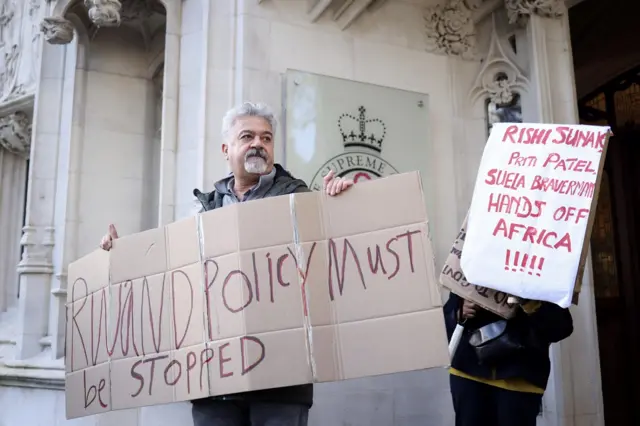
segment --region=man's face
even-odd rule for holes
[[[235,122],[234,126],[230,129],[226,143],[222,147],[223,153],[226,155],[233,173],[235,176],[242,175],[261,175],[270,173],[273,166],[273,136],[272,129],[268,121],[261,117],[253,116],[239,117]]]

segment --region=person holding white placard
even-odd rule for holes
[[[464,325],[464,332],[451,363],[450,382],[457,426],[535,426],[550,371],[549,346],[568,337],[573,332],[573,322],[569,310],[547,302],[522,301],[515,316],[507,321],[471,302],[451,293],[444,310],[449,340],[458,324]]]

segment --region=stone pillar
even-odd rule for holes
[[[53,221],[55,229],[54,247],[52,255],[54,274],[51,284],[51,292],[49,308],[48,335],[42,343],[51,348],[50,355],[52,359],[61,359],[64,355],[66,316],[67,276],[67,265],[78,258],[78,246],[79,210],[78,199],[81,179],[80,172],[82,157],[82,135],[84,131],[84,118],[86,107],[86,67],[85,60],[89,42],[86,33],[80,31],[76,43],[69,45],[61,58],[64,62],[64,73],[51,73],[48,77],[62,79],[62,94],[60,100],[60,120],[58,134],[58,149],[54,217]],[[50,55],[60,55],[59,48],[46,46],[45,59]]]
[[[29,155],[31,139],[31,118],[21,110],[7,115],[0,119],[0,245],[3,249],[0,258],[0,314],[10,308],[16,306],[18,293],[18,276],[16,272],[16,266],[19,260],[19,247],[24,209],[24,194],[26,183],[27,162]]]
[[[188,216],[194,211],[193,188],[202,186],[201,174],[202,168],[202,149],[203,103],[206,91],[204,66],[205,60],[204,50],[206,46],[206,24],[208,17],[205,12],[209,2],[201,0],[184,0],[182,4],[180,28],[179,33],[167,33],[167,49],[177,45],[180,52],[180,64],[171,64],[170,60],[166,61],[165,76],[165,102],[165,106],[175,105],[177,109],[177,137],[170,139],[172,127],[163,117],[163,135],[161,161],[162,167],[162,186],[161,199],[163,204],[171,203],[173,210],[173,216],[161,215],[161,223],[166,223]]]
[[[572,336],[551,348],[552,371],[543,401],[544,410],[540,424],[549,426],[590,425],[604,425],[597,332],[591,263],[589,254],[582,286],[579,306],[571,307],[574,324],[574,332]],[[531,73],[531,92],[536,114],[530,115],[540,122],[578,124],[577,104],[567,11],[562,1],[552,0],[537,3],[535,8],[529,0],[505,0],[511,21],[526,25],[530,55]]]
[[[159,196],[158,201],[158,225],[161,226],[173,222],[175,218],[176,194],[177,153],[178,125],[179,120],[178,109],[181,61],[166,59],[181,57],[181,14],[181,2],[167,2],[165,50],[165,56],[162,86],[162,106],[161,119],[162,125],[161,136]]]
[[[212,190],[215,181],[225,176],[230,171],[221,151],[222,138],[221,131],[222,119],[227,110],[239,102],[246,100],[252,100],[269,101],[263,97],[252,93],[245,93],[243,87],[242,56],[247,42],[241,33],[243,26],[241,22],[244,18],[239,9],[243,3],[230,0],[222,0],[218,2],[210,2],[208,24],[206,35],[207,40],[206,73],[206,98],[203,110],[203,117],[204,153],[203,184],[206,190]],[[256,85],[261,86],[264,90],[280,90],[280,80],[270,81],[270,89],[264,86],[267,82],[254,76],[245,76],[252,79]],[[283,130],[281,125],[277,131],[282,136]],[[284,140],[276,139],[283,146]],[[272,105],[275,109],[280,105]]]
[[[53,268],[52,254],[54,243],[54,215],[59,133],[59,127],[61,119],[61,101],[63,93],[64,47],[53,45],[72,40],[73,32],[69,33],[70,24],[63,18],[45,18],[41,24],[41,29],[50,44],[44,44],[41,40],[38,47],[43,52],[40,68],[40,78],[34,108],[33,131],[28,178],[26,217],[21,244],[23,248],[22,258],[17,269],[20,276],[20,292],[18,316],[18,329],[16,345],[16,359],[28,359],[42,352],[42,339],[47,335],[50,297]]]
[[[175,175],[175,220],[191,214],[197,209],[192,192],[196,186],[204,191],[212,191],[214,181],[223,177],[227,170],[220,148],[222,115],[234,102],[233,92],[237,85],[238,74],[234,73],[233,64],[234,51],[242,49],[240,39],[235,42],[237,21],[241,18],[236,14],[237,1],[229,0],[207,1],[203,0],[185,0],[182,4],[181,32],[178,38],[180,45],[180,68],[174,71],[171,65],[165,71],[165,106],[170,104],[173,91],[167,86],[177,71],[179,87],[178,96],[179,111],[178,120],[178,135],[174,153],[169,151],[170,125],[165,121],[167,143],[163,143],[163,156],[175,155],[175,168],[162,171]],[[167,185],[170,180],[162,178],[163,185]],[[168,34],[167,45],[169,49],[169,37],[174,38],[173,34]]]

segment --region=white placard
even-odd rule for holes
[[[469,282],[524,298],[551,302],[563,307],[570,306],[594,198],[597,194],[601,164],[610,132],[609,128],[600,126],[498,123],[493,127],[481,161],[469,215],[467,235],[460,265]]]

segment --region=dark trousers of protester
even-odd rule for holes
[[[536,418],[540,411],[542,395],[538,394],[512,391],[503,389],[453,375],[450,375],[450,383],[453,402],[456,417],[455,426],[536,426]]]
[[[194,401],[192,405],[192,414],[194,426],[307,426],[309,408],[303,405],[295,404],[259,403],[229,400],[214,401],[209,399],[202,401]]]

